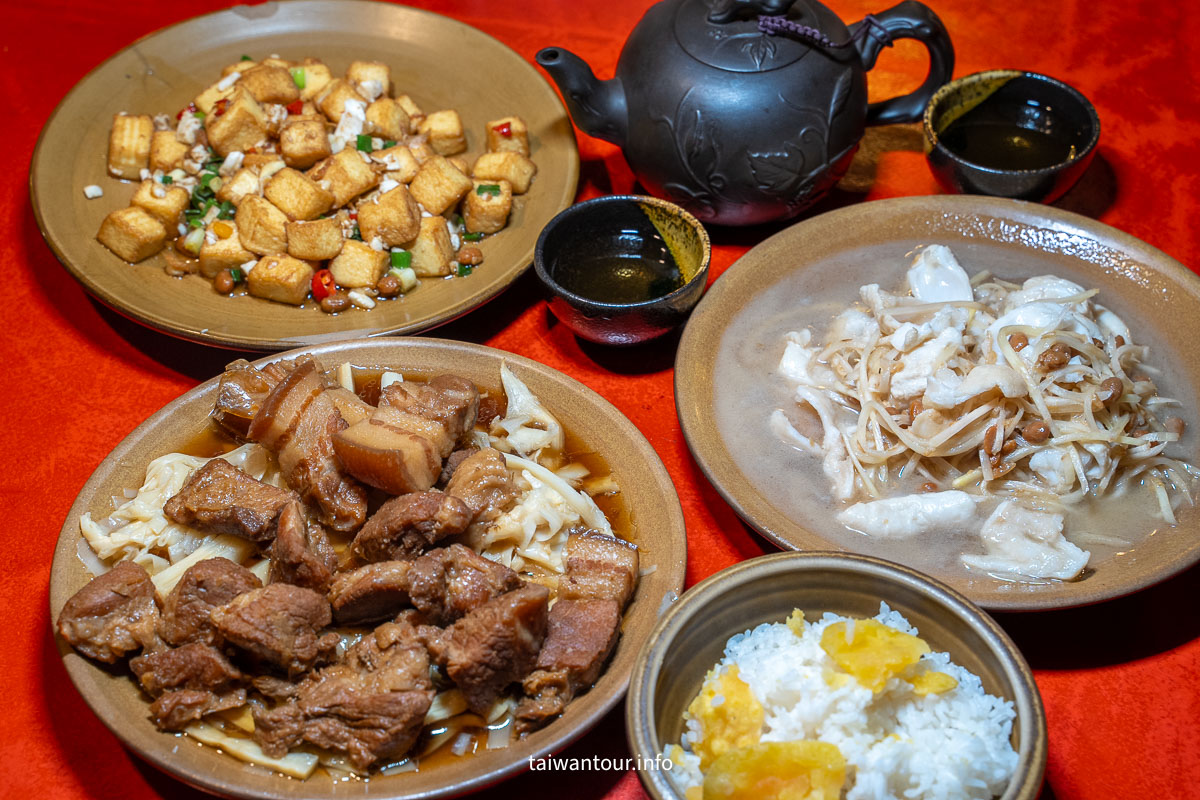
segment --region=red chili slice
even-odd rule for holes
[[[223,98],[218,100],[217,100],[214,106],[214,114],[217,116],[221,116],[226,110],[229,103],[228,98]]]
[[[335,293],[337,289],[337,285],[329,269],[321,269],[314,274],[311,284],[312,295],[318,302]]]
[[[512,134],[511,122],[505,122],[495,126],[494,130],[501,135],[505,137],[510,137]]]
[[[303,101],[298,99],[286,106],[286,109],[289,114],[296,115],[301,114],[303,110]]]
[[[181,120],[182,117],[185,112],[190,112],[194,113],[197,109],[194,103],[189,103],[186,107],[182,109],[177,113],[176,118],[177,121]]]

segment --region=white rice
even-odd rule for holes
[[[854,680],[839,688],[829,687],[823,675],[835,665],[819,644],[823,630],[832,623],[853,619],[827,613],[818,621],[807,621],[802,638],[782,623],[764,624],[730,639],[717,669],[722,672],[733,664],[764,709],[763,742],[818,740],[836,745],[847,761],[845,800],[949,800],[957,797],[984,800],[1003,794],[1018,760],[1010,739],[1015,712],[1011,702],[984,693],[979,677],[950,661],[947,653],[930,653],[922,657],[930,669],[946,673],[957,680],[959,686],[941,694],[915,695],[909,682],[893,677],[877,696]],[[664,754],[675,762],[670,774],[682,793],[703,783],[699,760],[692,747],[704,737],[700,722],[685,714],[686,729],[679,747],[670,745]],[[906,633],[919,634],[902,615],[882,603],[877,621]]]

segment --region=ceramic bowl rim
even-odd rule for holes
[[[1086,162],[1092,155],[1098,143],[1101,131],[1101,123],[1095,107],[1082,92],[1064,81],[1042,73],[1013,69],[992,69],[977,72],[957,78],[941,86],[928,101],[922,116],[923,134],[927,146],[932,150],[936,150],[954,162],[980,172],[993,175],[1046,176],[1056,174],[1075,164]],[[1077,102],[1088,117],[1088,123],[1091,133],[1085,146],[1078,149],[1075,155],[1051,165],[1034,169],[1006,169],[984,166],[966,158],[947,148],[933,128],[934,109],[949,95],[969,83],[1002,76],[1031,79],[1051,85]]]
[[[540,233],[534,249],[534,266],[536,274],[546,288],[553,294],[568,300],[575,306],[584,306],[607,310],[636,310],[654,306],[672,298],[681,297],[693,288],[698,281],[706,282],[711,260],[711,242],[706,229],[697,218],[681,206],[666,200],[648,195],[624,194],[600,196],[574,204],[561,211],[548,222]],[[695,273],[678,288],[669,293],[634,303],[613,303],[600,301],[577,294],[565,288],[550,275],[545,264],[544,253],[546,240],[552,230],[575,214],[587,213],[591,208],[618,202],[623,203],[647,203],[680,215],[698,235],[702,249],[700,263]]]
[[[665,655],[682,629],[697,622],[709,605],[726,593],[743,590],[767,575],[821,571],[855,572],[915,590],[936,603],[941,610],[962,620],[985,642],[1015,692],[1012,700],[1017,716],[1014,726],[1021,739],[1014,774],[1000,800],[1033,800],[1042,784],[1047,760],[1047,727],[1044,706],[1031,669],[1016,645],[994,619],[957,590],[914,569],[872,556],[830,551],[786,551],[747,559],[717,572],[692,587],[664,613],[643,644],[635,660],[626,698],[626,733],[631,748],[639,760],[638,769],[642,784],[655,800],[683,800],[664,771],[647,767],[660,752],[652,704]],[[758,623],[749,621],[747,629]]]

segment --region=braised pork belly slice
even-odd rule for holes
[[[502,454],[494,448],[484,448],[468,455],[457,465],[446,485],[445,492],[459,498],[471,509],[473,526],[490,523],[511,507],[518,496],[518,490]]]
[[[560,714],[575,695],[589,688],[595,682],[618,639],[621,619],[621,610],[616,600],[608,599],[570,600],[561,598],[550,608],[546,637],[536,663],[536,669],[523,680],[525,694],[516,711],[518,731],[534,730]]]
[[[294,493],[260,481],[219,457],[209,461],[191,475],[179,492],[166,501],[163,514],[177,523],[190,526],[208,533],[237,535],[263,545],[268,544],[275,536],[276,521],[282,508],[297,497]]]
[[[426,382],[395,382],[382,390],[380,404],[438,422],[449,437],[451,444],[461,443],[470,433],[475,424],[478,412],[480,397],[478,389],[471,381],[456,375],[439,375]],[[443,452],[443,457],[449,454],[452,448]]]
[[[341,386],[326,388],[326,395],[345,421],[351,425],[368,418],[375,411],[375,407],[367,403],[353,392]]]
[[[255,737],[266,754],[280,758],[287,750],[304,742],[346,754],[357,768],[366,770],[373,763],[405,754],[416,741],[434,695],[430,679],[428,654],[410,627],[385,622],[350,648],[341,662],[315,672],[298,685],[294,699],[271,710],[255,708]]]
[[[295,675],[305,671],[331,656],[339,640],[337,633],[322,633],[332,622],[331,606],[324,596],[304,588],[278,582],[240,595],[230,602],[213,610],[211,619],[224,640],[262,661]]]
[[[205,716],[216,712],[238,708],[247,704],[245,689],[238,688],[220,693],[195,689],[184,689],[168,691],[155,700],[150,706],[151,717],[158,728],[164,731],[180,731],[192,722],[199,720]]]
[[[438,488],[443,490],[450,480],[459,465],[472,455],[478,452],[480,448],[473,445],[469,445],[455,450],[444,460],[441,472],[435,484]]]
[[[636,545],[615,537],[593,531],[570,533],[565,552],[565,572],[559,584],[559,599],[613,599],[623,609],[635,590],[639,577],[639,557]]]
[[[135,657],[130,662],[130,667],[143,689],[154,698],[168,691],[183,689],[204,690],[221,693],[237,687],[245,677],[216,647],[198,642]]]
[[[518,574],[504,565],[488,560],[459,543],[448,547],[431,550],[412,562],[407,576],[408,590],[412,605],[432,623],[438,625],[448,625],[502,593],[518,588],[524,583]]]
[[[408,587],[408,575],[412,563],[405,561],[384,561],[340,573],[335,576],[329,594],[329,598],[334,616],[340,625],[358,625],[390,618],[411,605]]]
[[[298,500],[286,505],[279,516],[277,533],[270,551],[269,582],[290,584],[310,589],[323,594],[328,590],[338,566],[338,557],[321,526],[307,521],[302,506]]]
[[[259,370],[242,358],[228,364],[219,381],[212,417],[219,425],[239,440],[246,440],[249,426],[269,394],[294,366],[293,362],[276,362]]]
[[[360,484],[342,472],[334,453],[333,437],[348,426],[325,390],[321,367],[314,359],[306,357],[299,360],[294,370],[271,391],[248,429],[248,439],[262,444],[276,454],[281,471],[288,485],[298,492],[303,500],[317,508],[322,523],[336,531],[345,532],[356,530],[365,521],[367,506],[366,490]]]
[[[352,545],[353,555],[366,562],[414,559],[437,542],[449,536],[461,533],[471,521],[472,513],[466,504],[457,497],[434,490],[404,494],[390,499],[371,516],[357,534]]]
[[[526,677],[535,666],[546,632],[549,589],[536,583],[522,586],[492,599],[443,630],[427,626],[419,629],[432,657],[462,692],[471,710],[484,716],[507,686]]]
[[[158,629],[159,635],[170,645],[178,646],[190,643],[217,644],[220,639],[210,618],[212,610],[224,605],[239,595],[262,586],[260,579],[245,568],[226,558],[214,558],[198,562],[186,570],[164,603]]]
[[[156,630],[159,614],[154,585],[145,569],[131,562],[121,562],[108,572],[94,578],[66,601],[56,625],[61,636],[84,656],[112,664],[137,649],[153,650],[161,646]]]

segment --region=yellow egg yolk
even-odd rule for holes
[[[790,630],[798,637],[802,637],[805,631],[806,626],[805,617],[803,611],[799,609],[794,609],[787,619],[785,623]]]
[[[702,800],[839,800],[845,779],[846,762],[839,749],[833,744],[817,741],[793,741],[760,743],[728,751],[716,760],[704,775]]]
[[[840,622],[828,626],[822,634],[821,646],[839,668],[852,675],[861,685],[875,693],[881,692],[889,680],[918,662],[921,656],[930,652],[929,646],[919,637],[898,631],[872,619],[861,619],[852,623]]]
[[[956,679],[945,673],[933,671],[929,671],[914,676],[905,678],[913,687],[914,694],[921,696],[932,694],[940,694],[953,689],[957,687],[958,683]]]
[[[694,744],[694,750],[701,762],[701,769],[705,770],[722,755],[731,750],[754,744],[760,740],[764,717],[764,709],[745,682],[740,678],[735,664],[719,675],[710,671],[700,692],[688,707],[688,713],[701,725],[702,739]]]

